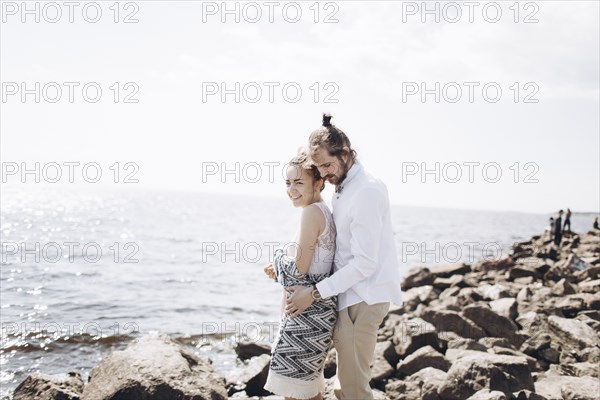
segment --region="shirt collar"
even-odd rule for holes
[[[346,177],[344,180],[340,185],[336,187],[336,192],[340,194],[344,187],[348,185],[356,176],[361,170],[362,172],[363,167],[359,162],[355,160],[353,163],[352,167],[350,169],[347,173]]]

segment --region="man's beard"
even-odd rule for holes
[[[336,187],[336,192],[339,192],[339,189],[342,184],[346,178],[349,170],[347,163],[345,163],[341,157],[338,157],[341,163],[343,169],[342,173],[334,184]]]

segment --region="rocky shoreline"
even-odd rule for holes
[[[376,399],[405,400],[597,400],[600,394],[600,231],[568,235],[558,248],[548,238],[536,236],[529,241],[516,244],[509,255],[499,260],[477,262],[473,265],[459,264],[412,268],[403,278],[404,305],[391,309],[380,328],[372,371]],[[147,335],[105,358],[92,371],[86,384],[76,371],[60,375],[30,374],[15,390],[13,400],[161,400],[182,399],[205,400],[262,398],[271,400],[282,399],[263,390],[270,358],[270,344],[240,342],[235,350],[245,366],[224,377],[215,371],[210,361],[190,352],[163,333]],[[325,369],[327,381],[326,399],[334,399],[335,349],[328,356]]]

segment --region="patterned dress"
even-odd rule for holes
[[[323,369],[326,356],[332,345],[333,330],[337,320],[337,297],[329,297],[312,303],[310,307],[293,319],[288,314],[282,313],[279,330],[272,347],[272,355],[268,378],[264,388],[275,394],[298,399],[308,399],[324,391]],[[298,271],[295,262],[295,257],[291,257],[279,248],[275,252],[273,265],[277,275],[277,279],[285,288],[296,285],[311,286],[329,276],[332,270],[333,256],[335,249],[335,227],[331,213],[324,203],[314,203],[323,211],[326,221],[325,231],[318,238],[313,259],[308,274],[304,275]]]

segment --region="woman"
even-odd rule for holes
[[[315,165],[311,164],[305,152],[301,151],[290,163],[286,172],[287,193],[294,206],[302,208],[300,227],[294,241],[295,246],[287,246],[287,252],[281,249],[275,251],[274,262],[265,268],[265,273],[283,285],[284,289],[296,285],[312,286],[332,273],[332,266],[335,249],[336,232],[331,212],[320,197],[325,184]],[[326,356],[332,345],[333,330],[337,319],[337,297],[315,300],[312,305],[293,319],[286,313],[282,313],[279,330],[272,347],[272,355],[268,377],[264,389],[288,399],[302,399],[321,400],[324,389],[323,369]],[[284,293],[285,300],[287,289]]]

